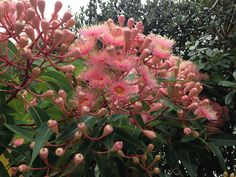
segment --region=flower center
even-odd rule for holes
[[[121,94],[123,94],[125,90],[123,87],[119,86],[116,86],[118,87],[114,87],[116,88],[114,89],[116,93]]]

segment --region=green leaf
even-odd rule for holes
[[[42,123],[47,122],[50,118],[46,111],[45,111],[38,107],[30,107],[29,111],[32,117],[36,124],[36,125],[40,126]]]
[[[184,150],[180,149],[181,150],[178,150],[179,157],[181,161],[181,162],[186,169],[188,174],[191,176],[189,177],[197,177],[197,169],[196,158],[193,153],[188,152]]]
[[[231,87],[236,88],[236,83],[235,82],[225,81],[221,81],[220,80],[219,85],[226,87]]]
[[[49,71],[43,74],[42,79],[43,80],[47,82],[48,81],[54,82],[53,83],[58,85],[59,87],[60,88],[66,91],[67,92],[69,92],[71,89],[70,83],[69,82],[63,73],[62,73],[58,71],[53,70]]]
[[[38,154],[40,150],[49,139],[53,133],[52,132],[49,128],[48,129],[47,123],[43,123],[43,125],[42,123],[38,129],[37,129],[35,138],[34,143],[35,141],[35,146],[33,150],[31,159],[30,166],[31,166]]]
[[[225,99],[225,103],[226,105],[230,105],[233,101],[235,96],[235,92],[234,91],[230,92],[230,93],[226,95]]]
[[[32,141],[33,139],[32,135],[32,131],[31,131],[28,129],[22,128],[18,126],[9,124],[5,124],[5,128],[6,127],[11,131],[17,135],[18,135],[28,141]]]
[[[219,163],[223,170],[226,170],[227,169],[226,166],[223,156],[219,148],[220,147],[218,147],[215,145],[211,143],[208,144],[208,145],[211,150],[215,155],[218,159]]]
[[[215,144],[215,145],[224,146],[231,146],[236,145],[236,136],[234,135],[223,133],[219,134],[217,134],[209,136],[208,139],[209,142]]]
[[[6,169],[2,163],[0,159],[0,177],[9,177],[9,175]]]

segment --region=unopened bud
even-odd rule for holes
[[[84,159],[83,155],[79,153],[74,156],[74,161],[75,165],[78,165],[82,163]]]
[[[140,60],[144,60],[146,58],[151,54],[149,50],[150,49],[144,49],[141,54],[140,56]]]
[[[40,96],[44,98],[49,98],[53,96],[54,95],[54,91],[53,90],[49,90],[47,91]]]
[[[87,127],[85,123],[81,122],[80,122],[77,127],[78,127],[79,130],[83,133],[85,133],[87,129]]]
[[[56,1],[54,8],[54,13],[56,14],[60,11],[62,7],[62,3],[60,1]]]
[[[184,132],[185,135],[190,135],[192,133],[192,129],[188,127],[185,127],[183,132]]]
[[[128,19],[127,24],[127,25],[129,29],[132,29],[134,25],[134,20],[135,19],[132,18]]]
[[[23,48],[20,52],[20,54],[23,59],[30,60],[32,59],[32,51],[28,48]]]
[[[56,134],[60,133],[58,131],[58,122],[55,120],[49,119],[51,120],[48,120],[47,124],[50,129],[51,129],[53,133],[58,133]]]
[[[228,177],[229,175],[227,171],[226,170],[223,174],[223,177]]]
[[[134,164],[139,164],[139,158],[135,157],[132,159]]]
[[[63,98],[59,97],[55,99],[54,100],[54,104],[55,104],[61,108],[65,107],[64,106],[64,102]]]
[[[235,177],[235,173],[233,173],[235,172],[231,173],[229,177]]]
[[[18,19],[15,23],[15,36],[18,36],[23,30],[25,26],[24,22],[23,22],[19,20]]]
[[[163,104],[159,102],[158,103],[154,103],[151,107],[151,110],[150,108],[149,112],[153,112],[158,111],[163,108]]]
[[[37,0],[30,0],[31,5],[36,9],[37,7]]]
[[[36,67],[32,69],[32,78],[36,78],[40,76],[41,72],[41,69],[37,67]]]
[[[68,43],[72,42],[75,38],[75,34],[69,30],[68,29],[64,29],[63,32],[63,36],[62,43]]]
[[[44,16],[45,6],[45,0],[38,0],[38,8],[42,16]]]
[[[124,15],[120,15],[118,18],[118,22],[121,27],[123,27],[125,22],[125,16]]]
[[[53,38],[53,42],[55,46],[59,44],[60,44],[61,40],[62,42],[63,32],[59,29],[58,29],[54,31]]]
[[[149,152],[149,153],[153,151],[155,147],[153,144],[149,144],[147,148],[147,152]]]
[[[48,34],[49,30],[49,22],[47,20],[43,19],[42,21],[41,19],[41,25],[42,31],[46,36]]]
[[[63,89],[60,89],[58,92],[59,97],[63,98],[64,102],[66,102],[67,94]]]
[[[20,165],[18,168],[19,172],[25,172],[29,170],[30,168],[30,167],[24,164]]]
[[[14,147],[18,147],[22,145],[23,143],[24,145],[24,139],[22,138],[18,139],[17,139],[13,141],[13,145]]]
[[[26,25],[25,30],[25,32],[29,38],[30,38],[33,42],[35,38],[34,34],[34,31],[33,27],[29,26],[31,25]]]
[[[63,148],[57,148],[55,151],[56,156],[60,157],[64,155],[65,151]]]
[[[35,10],[31,7],[32,8],[28,8],[26,12],[25,21],[27,22],[32,20],[35,16]]]
[[[77,58],[81,57],[81,53],[80,49],[76,48],[72,48],[68,53],[66,56],[69,57],[73,58]]]
[[[20,37],[19,43],[19,47],[22,48],[26,47],[28,44],[28,38],[25,37],[25,36],[21,36],[23,37]]]
[[[32,141],[29,146],[30,146],[31,150],[32,149],[35,147],[35,143],[36,142]]]
[[[80,140],[82,136],[82,135],[81,131],[76,131],[74,135],[74,137],[76,140]]]
[[[101,108],[96,114],[97,117],[102,118],[100,117],[105,117],[109,112],[107,108]]]
[[[76,69],[74,65],[70,64],[71,65],[67,65],[59,67],[58,69],[63,72],[70,73],[71,73]]]
[[[122,150],[123,146],[123,142],[122,141],[119,141],[115,142],[115,143],[112,148],[112,151],[116,151],[117,152],[121,150]]]
[[[22,13],[24,10],[24,3],[22,1],[18,1],[16,4],[17,17],[19,18],[22,14]]]
[[[159,161],[161,159],[161,155],[156,155],[155,157],[155,161]]]
[[[190,98],[197,96],[198,92],[199,91],[195,88],[192,88],[189,93],[188,96]]]
[[[140,51],[145,50],[143,49],[148,48],[152,41],[152,39],[150,37],[146,37],[144,40],[144,41],[140,49]]]
[[[142,155],[142,159],[143,161],[147,161],[147,155]]]
[[[113,131],[113,127],[112,126],[108,124],[108,125],[105,126],[103,130],[103,136],[106,136],[112,133]]]
[[[193,130],[192,129],[191,135],[192,133],[192,136],[197,138],[198,136],[199,138],[199,133],[197,131]]]
[[[61,21],[61,23],[66,23],[71,19],[72,15],[71,13],[67,11],[68,12],[65,12]]]
[[[48,157],[49,152],[47,148],[41,148],[39,154],[42,159],[47,159]]]
[[[156,166],[153,170],[153,173],[156,174],[160,174],[160,169],[157,167]]]
[[[154,131],[148,130],[142,130],[142,132],[147,138],[151,139],[155,139],[156,137],[156,135]]]
[[[142,109],[142,103],[139,101],[138,101],[134,103],[134,110],[137,111],[141,111]]]
[[[72,17],[66,24],[65,27],[66,29],[70,28],[74,26],[76,22]]]

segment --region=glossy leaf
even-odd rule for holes
[[[23,138],[28,141],[32,141],[33,139],[32,135],[32,131],[31,131],[28,129],[22,128],[18,126],[9,124],[5,124],[5,128],[6,127],[11,131],[17,135]]]
[[[45,111],[38,107],[30,107],[29,111],[32,117],[36,124],[37,125],[39,126],[50,119],[50,118],[46,111]]]
[[[188,152],[183,150],[178,150],[179,157],[181,161],[181,162],[186,169],[188,174],[191,176],[189,177],[197,177],[197,167],[196,158],[193,153]]]

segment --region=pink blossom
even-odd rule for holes
[[[154,78],[150,72],[150,71],[148,67],[143,65],[143,67],[142,65],[139,69],[139,73],[141,76],[143,82],[147,85],[152,88],[157,86],[156,80]]]
[[[91,27],[84,28],[80,30],[81,35],[86,36],[94,36],[98,37],[102,34],[104,33],[108,33],[109,31],[108,26],[106,25],[95,25],[93,26],[89,26]]]
[[[120,101],[121,100],[127,100],[129,99],[130,91],[129,87],[126,82],[122,81],[117,81],[119,82],[114,82],[110,85],[110,89],[108,90],[110,90],[111,98],[114,100]]]

